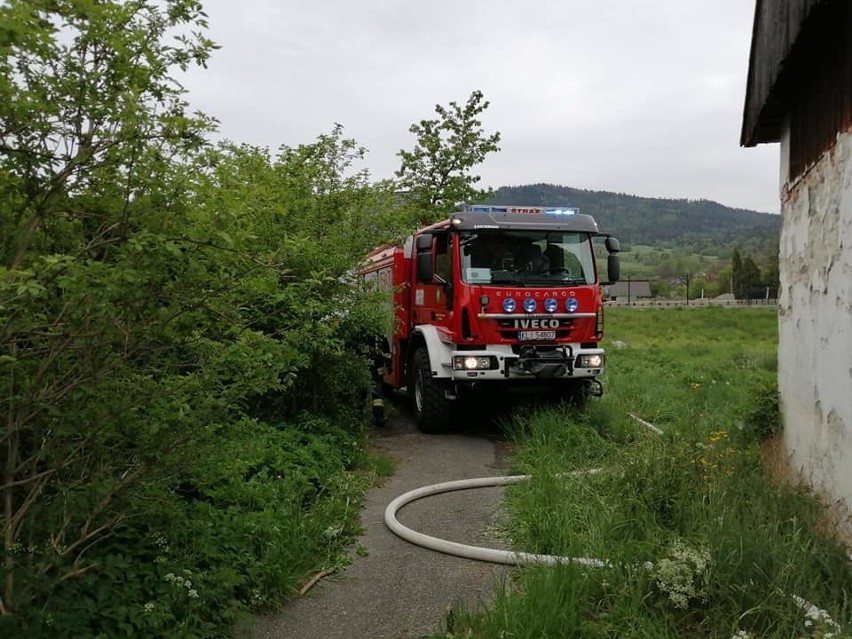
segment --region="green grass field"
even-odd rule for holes
[[[665,277],[666,273],[672,274],[677,273],[681,275],[690,272],[694,274],[705,272],[715,272],[721,269],[727,262],[714,255],[705,255],[697,253],[681,252],[676,253],[672,250],[656,248],[652,246],[635,244],[628,250],[620,252],[622,278],[631,277],[638,280],[647,279],[653,280]],[[606,273],[606,265],[605,252],[601,249],[598,253],[598,268],[600,273]]]
[[[832,539],[821,507],[806,490],[771,481],[761,452],[779,427],[775,385],[777,322],[774,310],[708,308],[704,309],[609,309],[607,316],[607,394],[579,415],[560,405],[515,417],[510,431],[517,444],[513,470],[534,475],[533,480],[509,491],[510,535],[517,549],[573,557],[594,557],[612,562],[608,569],[570,565],[521,568],[505,585],[489,610],[471,612],[455,610],[444,637],[536,639],[555,637],[727,638],[841,637],[852,613],[852,566],[843,547]],[[665,432],[660,437],[639,424],[628,413],[647,419]],[[571,474],[592,468],[603,469],[596,475]],[[806,613],[807,601],[823,611]]]

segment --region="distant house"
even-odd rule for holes
[[[779,341],[779,385],[784,426],[784,443],[798,472],[834,499],[852,508],[852,3],[848,0],[757,0],[750,57],[741,142],[744,146],[780,142],[780,196],[782,223],[780,250]]]
[[[620,281],[607,286],[606,299],[615,300],[620,302],[635,301],[641,299],[647,299],[652,297],[649,282],[640,280],[634,281]]]

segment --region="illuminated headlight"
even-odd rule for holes
[[[604,356],[601,354],[591,354],[587,355],[580,355],[578,358],[578,362],[577,367],[582,368],[601,368],[604,363]]]
[[[535,311],[537,306],[537,301],[531,298],[526,298],[523,303],[523,308],[527,313],[531,313]]]
[[[511,313],[515,311],[516,307],[516,303],[514,299],[510,298],[505,298],[502,303],[502,305],[504,312]]]
[[[492,362],[493,358],[489,356],[454,356],[453,361],[453,370],[488,370],[492,368]]]
[[[547,312],[552,313],[556,311],[558,307],[558,303],[556,299],[552,298],[547,298],[544,302],[544,307]]]
[[[567,312],[571,313],[576,312],[579,306],[579,303],[577,299],[572,297],[567,300],[565,306]]]

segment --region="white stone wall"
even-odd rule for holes
[[[784,442],[796,471],[832,500],[843,500],[847,509],[852,508],[852,130],[838,136],[836,145],[802,176],[782,188],[782,227],[780,249],[779,348],[779,384],[784,425]],[[782,135],[782,183],[786,183],[789,134]]]

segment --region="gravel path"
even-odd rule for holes
[[[457,435],[420,435],[405,414],[389,420],[388,425],[374,436],[374,443],[394,457],[397,463],[395,474],[367,495],[361,521],[366,532],[359,542],[367,556],[354,556],[345,571],[323,580],[304,597],[288,605],[281,613],[261,619],[254,629],[255,639],[405,639],[420,638],[442,629],[449,606],[459,602],[471,607],[491,599],[496,585],[509,573],[506,567],[452,557],[411,545],[392,534],[383,523],[384,509],[393,498],[413,488],[449,480],[506,474],[503,447],[493,426],[468,429]],[[496,532],[503,518],[501,488],[487,488],[439,495],[410,504],[399,512],[399,521],[415,530],[458,542],[502,548]]]

